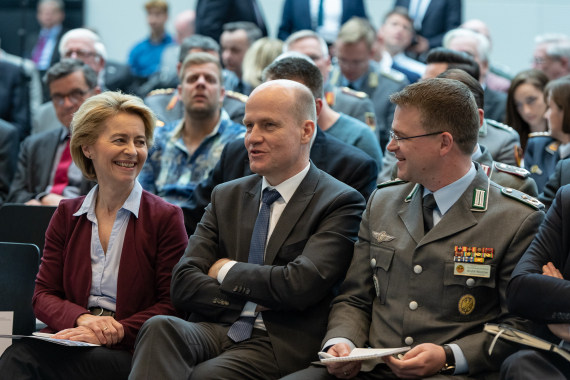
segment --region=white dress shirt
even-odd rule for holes
[[[314,30],[318,33],[329,43],[333,43],[336,39],[341,25],[342,13],[342,0],[323,0],[323,25],[318,26],[318,19],[320,0],[310,0],[310,8],[311,22]]]
[[[302,171],[276,186],[271,186],[264,176],[262,180],[261,195],[265,188],[274,189],[280,193],[281,197],[276,200],[270,207],[270,215],[269,228],[267,237],[266,246],[279,219],[285,208],[300,184],[307,174],[310,168],[310,162]],[[261,312],[257,313],[255,311],[257,304],[248,301],[244,306],[241,317],[253,317],[257,316],[253,327],[266,331]],[[222,266],[218,273],[217,279],[221,285],[226,275],[237,262],[231,261]],[[262,202],[262,197],[260,197],[260,203],[259,208],[261,208]]]
[[[409,15],[414,21],[414,29],[417,31],[421,30],[422,26],[423,19],[428,8],[432,0],[410,0],[409,8],[408,9]]]

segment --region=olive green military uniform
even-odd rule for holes
[[[144,100],[145,104],[156,114],[158,120],[166,124],[184,117],[184,106],[178,95],[178,91],[174,88],[168,89],[160,89],[152,91]],[[223,106],[232,121],[239,124],[243,124],[243,120],[245,112],[245,103],[248,97],[245,95],[231,91],[227,91],[223,102]]]
[[[324,89],[325,93],[325,99],[330,107],[335,111],[352,117],[364,122],[375,132],[376,127],[376,117],[373,104],[367,94],[363,92],[350,89],[346,87],[337,87],[327,84]]]
[[[520,166],[522,156],[522,151],[520,147],[520,138],[517,132],[512,128],[506,125],[490,119],[486,119],[479,130],[479,135],[478,142],[487,148],[492,157],[495,161],[504,163],[509,165]]]

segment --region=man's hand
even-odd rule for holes
[[[63,330],[54,335],[52,338],[57,339],[62,339],[82,342],[100,345],[102,344],[97,337],[93,331],[87,327],[81,326],[79,327]]]
[[[217,277],[220,269],[227,263],[232,261],[226,258],[223,258],[214,263],[210,269],[207,275],[217,280]]]
[[[342,362],[330,363],[326,364],[327,369],[329,373],[339,378],[344,379],[348,379],[352,378],[357,375],[361,368],[362,361],[353,361],[351,362]],[[336,357],[342,357],[349,356],[351,349],[349,345],[345,343],[338,343],[330,348],[327,352],[329,354]]]
[[[560,271],[554,266],[552,262],[548,262],[547,264],[543,266],[543,275],[544,275],[561,279],[564,279]]]
[[[35,199],[32,199],[28,201],[24,204],[26,205],[41,206],[42,204],[42,203]]]
[[[61,200],[66,198],[62,196],[57,194],[50,193],[42,198],[41,200],[41,204],[45,206],[58,206]]]
[[[446,364],[446,358],[444,349],[440,345],[429,344],[421,344],[408,351],[401,360],[396,359],[391,356],[387,356],[383,357],[384,362],[390,367],[396,376],[406,379],[421,378],[434,375]]]
[[[425,37],[418,35],[416,37],[417,44],[411,46],[408,50],[417,54],[421,54],[428,51],[430,46],[429,47],[429,42]]]
[[[104,345],[109,347],[118,343],[121,342],[124,336],[124,330],[122,325],[112,317],[108,316],[94,316],[90,314],[84,314],[77,318],[76,323],[77,327],[86,327],[93,331],[98,340]]]

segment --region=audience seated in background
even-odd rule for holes
[[[559,160],[556,166],[553,174],[551,175],[543,189],[543,193],[539,194],[538,198],[545,206],[545,212],[547,212],[551,206],[560,188],[569,184],[570,184],[570,158],[568,158]]]
[[[19,137],[17,129],[10,124],[0,119],[0,207],[7,198],[12,180],[17,167],[18,154],[19,148]]]
[[[376,38],[375,31],[367,20],[354,17],[344,24],[339,32],[335,47],[339,65],[334,67],[330,78],[330,82],[332,86],[348,87],[354,90],[366,93],[374,103],[376,119],[376,132],[382,148],[389,142],[389,129],[393,120],[394,106],[389,100],[389,95],[402,89],[408,82],[404,74],[391,69],[388,71],[380,67],[372,60],[373,48]]]
[[[105,47],[99,36],[92,31],[87,29],[79,28],[70,30],[62,38],[59,46],[59,50],[62,58],[70,58],[79,60],[90,66],[97,73],[97,83],[101,91],[114,90],[120,89],[124,92],[131,84],[131,76],[127,66],[114,62],[110,62],[106,59],[107,55]],[[58,119],[52,102],[50,101],[40,106],[32,123],[32,134],[54,129],[60,128],[61,124]]]
[[[132,72],[136,77],[143,78],[147,78],[159,68],[160,61],[162,53],[165,47],[173,42],[172,38],[165,30],[165,24],[168,18],[168,4],[162,0],[150,0],[144,5],[147,12],[147,19],[151,32],[150,36],[133,47],[129,55],[128,62]]]
[[[74,198],[82,195],[86,195],[95,184],[84,177],[80,169],[72,162],[70,150],[69,128],[74,114],[87,98],[100,93],[100,89],[97,84],[97,76],[94,70],[89,66],[80,61],[72,59],[64,59],[51,67],[46,74],[46,83],[49,87],[55,111],[61,127],[50,130],[30,136],[22,143],[20,150],[17,170],[12,183],[7,201],[11,203],[25,203],[31,205],[58,205],[63,198]]]
[[[426,378],[436,375],[440,378],[462,375],[471,377],[488,376],[499,370],[502,360],[516,351],[514,345],[501,340],[495,342],[492,357],[488,351],[494,336],[482,331],[485,323],[505,324],[527,332],[532,326],[529,322],[508,312],[505,296],[507,282],[514,267],[530,243],[544,216],[537,205],[522,201],[522,193],[514,193],[515,200],[501,191],[502,187],[491,182],[480,165],[472,162],[472,153],[476,144],[480,121],[479,111],[472,94],[465,84],[455,80],[435,78],[410,85],[402,91],[391,96],[397,107],[392,128],[392,139],[387,148],[398,156],[398,180],[382,185],[372,194],[363,217],[351,264],[339,294],[333,301],[326,335],[321,344],[322,350],[336,357],[347,356],[355,347],[388,348],[412,346],[400,359],[388,355],[368,373],[360,372],[363,361],[331,363],[324,366],[314,366],[284,379],[369,379]],[[476,277],[470,268],[467,247],[481,251],[481,268],[488,268],[486,277]]]
[[[0,119],[9,123],[17,129],[20,141],[30,134],[30,104],[28,100],[28,93],[25,73],[17,66],[11,63],[4,61],[0,61]]]
[[[424,58],[430,49],[442,46],[442,41],[444,36],[448,31],[458,27],[462,21],[462,0],[442,0],[438,1],[420,0],[396,0],[393,7],[403,7],[408,9],[409,15],[414,21],[414,28],[417,34],[412,45],[409,49],[409,53],[417,58]]]
[[[46,233],[46,243],[33,298],[34,314],[49,326],[43,332],[56,334],[54,339],[66,339],[100,345],[86,349],[75,349],[33,339],[16,340],[0,359],[0,379],[126,379],[130,371],[133,347],[139,329],[146,320],[156,315],[177,315],[170,299],[171,271],[183,253],[187,243],[180,209],[143,190],[136,179],[146,159],[148,146],[152,146],[155,117],[139,98],[118,93],[107,92],[88,99],[73,117],[71,154],[75,163],[85,177],[98,183],[86,197],[63,201],[55,212]]]
[[[377,36],[383,43],[383,50],[390,54],[394,64],[398,67],[390,66],[397,70],[401,67],[414,73],[420,77],[424,74],[426,66],[425,64],[412,59],[405,55],[405,51],[411,44],[415,34],[413,24],[413,20],[408,16],[407,8],[398,7],[386,14],[382,24],[378,31]],[[408,77],[411,83],[414,83],[418,80],[412,80]],[[386,59],[382,56],[382,60]]]
[[[570,38],[563,34],[543,34],[545,35],[540,35],[535,38],[535,48],[532,67],[542,71],[548,76],[549,80],[557,79],[569,74],[570,74]]]
[[[567,312],[570,308],[570,264],[568,247],[569,243],[568,225],[570,216],[567,212],[570,200],[570,186],[563,186],[557,193],[551,208],[533,241],[514,270],[507,288],[507,298],[509,310],[536,323],[535,335],[567,350],[570,349],[570,326]],[[570,372],[570,363],[557,353],[531,349],[521,345],[521,351],[506,359],[501,368],[501,379],[510,380],[526,380],[542,378],[552,380],[566,380]]]
[[[341,88],[333,86],[329,83],[329,73],[331,61],[326,41],[320,35],[313,31],[309,30],[301,30],[290,35],[284,43],[283,48],[284,53],[289,51],[298,52],[306,55],[311,58],[322,74],[324,86],[325,95],[324,99],[333,110],[342,113],[360,120],[364,122],[374,131],[376,127],[376,121],[373,104],[365,93],[352,90],[345,87]]]
[[[275,60],[275,58],[282,53],[283,42],[280,40],[264,37],[253,43],[244,56],[242,64],[242,76],[241,80],[252,89],[253,89],[263,83],[262,74],[264,69]]]
[[[375,188],[378,171],[378,166],[372,158],[361,150],[338,140],[330,134],[322,131],[317,124],[310,148],[310,159],[315,166],[333,177],[357,190],[367,199]],[[207,179],[198,184],[187,203],[182,206],[185,217],[185,225],[189,235],[194,233],[198,224],[203,217],[205,209],[211,201],[213,189],[220,184],[253,174],[250,164],[251,159],[242,138],[227,144],[223,151],[219,161]],[[279,75],[310,85],[315,101],[317,118],[324,112],[330,116],[330,112],[324,111],[322,106],[323,102],[319,95],[323,93],[318,88],[318,84],[310,74],[314,68],[304,59],[290,57],[284,59],[282,64],[279,62],[275,63],[279,70],[270,69],[273,64],[265,70],[268,78],[275,80],[282,79]],[[330,121],[318,118],[318,123],[328,125]],[[298,64],[289,65],[285,63],[299,60]]]
[[[511,71],[507,66],[491,62],[489,65],[489,71],[487,74],[486,85],[490,87],[492,90],[504,92],[508,92],[512,77]],[[476,19],[472,19],[463,23],[460,28],[472,30],[483,35],[488,39],[490,46],[490,51],[492,51],[492,40],[489,28],[483,21]]]
[[[570,157],[570,78],[564,77],[550,82],[546,86],[544,92],[545,101],[548,108],[544,116],[548,123],[550,134],[534,136],[528,139],[527,146],[524,157],[524,167],[531,172],[531,175],[537,184],[539,192],[542,192],[544,187],[555,170],[556,164],[559,160]]]
[[[175,41],[165,47],[161,55],[159,70],[159,74],[163,72],[163,70],[173,71],[178,61],[180,52],[180,46],[185,38],[192,36],[195,32],[195,10],[186,10],[179,13],[174,20],[174,26],[176,33]]]
[[[143,326],[137,338],[130,379],[275,379],[301,369],[317,358],[320,341],[324,333],[334,286],[342,279],[350,262],[353,247],[365,202],[358,192],[323,172],[310,162],[310,144],[316,128],[316,107],[313,95],[303,84],[286,80],[275,80],[262,84],[253,91],[246,104],[245,124],[247,129],[245,141],[252,171],[256,174],[217,187],[212,194],[212,200],[194,235],[190,237],[188,249],[173,271],[172,300],[177,309],[191,314],[188,321],[171,317],[154,317]]]
[[[512,81],[508,93],[505,122],[509,126],[519,133],[522,151],[526,151],[527,143],[530,134],[540,133],[544,133],[548,131],[547,121],[544,117],[547,107],[544,97],[544,89],[548,82],[548,78],[542,71],[533,69],[522,71],[515,76]]]
[[[452,50],[464,52],[470,55],[479,64],[480,70],[480,76],[479,81],[484,86],[485,94],[485,109],[486,118],[498,121],[503,122],[505,115],[506,103],[507,95],[501,92],[494,91],[490,87],[486,85],[487,75],[489,71],[489,66],[490,44],[489,40],[483,35],[468,29],[454,29],[446,34],[443,41],[443,46]]]
[[[224,31],[220,37],[221,55],[223,65],[226,69],[235,73],[239,81],[234,90],[245,95],[249,94],[253,88],[242,80],[243,73],[242,64],[247,51],[258,39],[262,38],[262,32],[253,22],[231,22],[224,25]]]
[[[217,58],[207,53],[190,53],[185,59],[180,69],[180,80],[181,84],[178,88],[179,94],[185,109],[184,118],[170,123],[155,131],[155,144],[149,151],[149,157],[138,178],[143,188],[173,204],[181,204],[187,201],[196,185],[207,177],[218,161],[226,143],[244,136],[245,130],[243,125],[232,122],[227,114],[221,107],[224,96],[221,64]]]
[[[184,106],[175,87],[153,91],[145,97],[144,101],[155,113],[160,121],[166,124],[184,117]],[[245,111],[245,103],[247,96],[236,92],[232,90],[237,84],[238,80],[234,73],[224,68],[223,73],[223,81],[225,90],[225,94],[223,102],[223,108],[228,114],[231,120],[239,124],[243,123],[243,118]],[[179,72],[182,63],[188,54],[199,52],[204,52],[210,54],[220,60],[220,47],[212,38],[199,35],[194,35],[184,40],[180,48],[179,62],[176,65],[176,72]],[[177,73],[176,77],[169,80],[169,84],[174,87],[178,86],[180,81]]]

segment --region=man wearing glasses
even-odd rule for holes
[[[14,203],[24,203],[30,205],[58,205],[62,198],[71,198],[87,194],[94,184],[84,178],[81,172],[72,161],[69,146],[69,128],[74,114],[87,99],[101,92],[97,84],[97,76],[94,70],[88,65],[80,61],[72,59],[63,59],[48,70],[46,74],[46,82],[50,90],[54,108],[58,119],[62,126],[57,128],[33,135],[24,140],[21,146],[17,171],[11,186],[7,202]]]
[[[338,64],[333,70],[330,77],[330,84],[334,86],[347,87],[355,91],[362,92],[369,96],[373,103],[376,120],[376,131],[383,151],[389,140],[389,129],[393,119],[395,106],[388,101],[390,94],[399,91],[409,83],[404,74],[393,69],[387,70],[381,68],[372,60],[373,52],[372,48],[376,39],[375,32],[367,20],[359,18],[352,18],[341,27],[335,46]]]
[[[531,62],[533,68],[543,71],[547,75],[550,80],[554,80],[564,76],[570,74],[570,39],[568,36],[561,34],[544,34],[536,37],[535,40],[536,45],[532,61]]]
[[[489,180],[480,165],[471,161],[471,155],[477,143],[479,112],[471,91],[460,81],[435,78],[411,85],[391,96],[391,101],[397,105],[388,149],[398,158],[398,180],[383,184],[371,195],[364,213],[352,261],[339,295],[333,302],[326,335],[322,343],[323,350],[334,356],[348,356],[354,347],[391,348],[410,346],[411,350],[398,358],[386,357],[369,372],[360,372],[362,362],[341,362],[328,364],[326,368],[313,366],[286,379],[366,379],[423,378],[439,374],[487,378],[499,371],[502,361],[518,348],[505,341],[496,341],[491,357],[488,353],[493,337],[483,331],[484,323],[504,324],[522,331],[530,329],[529,322],[508,313],[505,295],[507,283],[514,267],[530,243],[544,217],[541,203],[515,190],[502,187]]]

